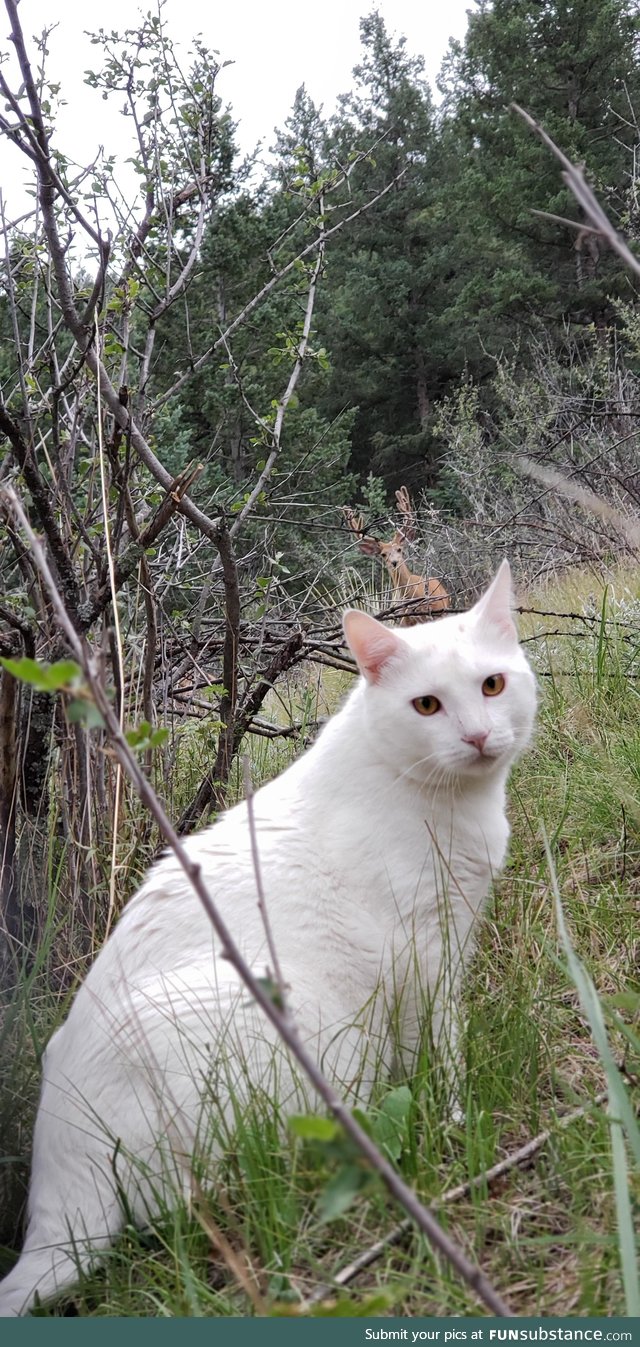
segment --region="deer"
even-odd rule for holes
[[[450,597],[442,582],[433,577],[425,578],[410,571],[404,558],[404,547],[415,539],[415,514],[407,488],[403,485],[395,494],[397,505],[404,522],[395,532],[391,540],[385,543],[365,534],[363,516],[345,505],[342,511],[347,527],[357,537],[359,550],[367,556],[377,556],[381,558],[390,576],[395,603],[411,603],[411,611],[399,619],[399,626],[414,626],[450,607]]]

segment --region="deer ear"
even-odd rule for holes
[[[515,643],[518,639],[517,633],[512,617],[513,595],[509,562],[505,559],[501,564],[491,584],[471,611],[479,623],[489,626],[504,637]]]
[[[383,673],[390,661],[403,656],[407,648],[406,643],[392,631],[386,628],[374,618],[359,610],[351,609],[344,614],[343,626],[347,642],[362,674],[371,683],[379,682]]]
[[[376,556],[380,554],[381,546],[379,540],[372,538],[363,538],[357,544],[360,551],[368,556]]]

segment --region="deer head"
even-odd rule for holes
[[[349,530],[356,535],[358,548],[364,555],[380,557],[388,566],[395,566],[403,560],[403,549],[407,540],[403,532],[396,530],[392,539],[386,543],[365,534],[364,529],[364,520],[362,514],[358,514],[349,507],[343,507],[343,516]]]

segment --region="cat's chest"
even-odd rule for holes
[[[492,809],[477,809],[461,801],[434,806],[408,795],[405,808],[352,810],[348,819],[340,822],[336,829],[336,859],[357,889],[364,904],[374,896],[379,896],[385,905],[390,901],[397,912],[407,914],[422,905],[437,904],[442,897],[459,898],[475,908],[484,898],[492,878],[503,862],[508,838],[508,827],[504,811],[498,804]]]

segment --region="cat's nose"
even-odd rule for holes
[[[463,742],[471,745],[477,748],[480,753],[482,753],[485,744],[489,735],[489,731],[485,731],[472,734],[467,736],[463,736]]]

